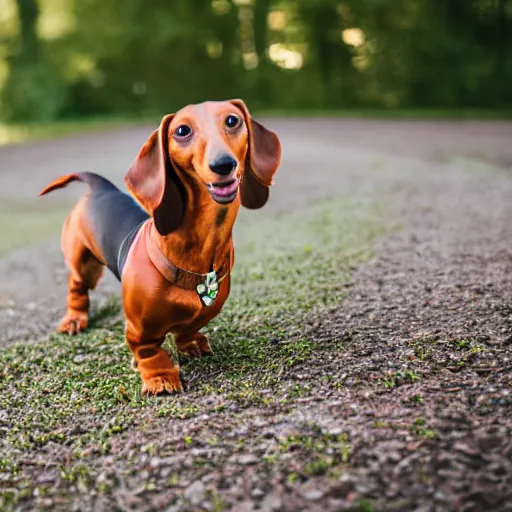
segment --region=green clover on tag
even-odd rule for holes
[[[196,290],[201,300],[206,307],[212,305],[217,295],[219,286],[217,276],[215,270],[206,274],[206,281],[196,286]]]

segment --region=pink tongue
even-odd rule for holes
[[[223,187],[214,187],[215,194],[223,197],[228,196],[235,192],[238,186],[238,180],[235,180],[233,183],[227,186]]]

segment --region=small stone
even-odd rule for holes
[[[204,498],[205,488],[204,484],[200,481],[196,481],[187,488],[184,493],[184,497],[193,505],[199,505]]]
[[[154,457],[150,459],[149,466],[154,469],[155,469],[159,467],[161,463],[161,459],[158,457]]]
[[[105,472],[101,472],[98,476],[96,480],[96,482],[101,484],[107,481],[107,476]]]
[[[446,499],[446,495],[441,491],[436,491],[433,497],[435,501],[445,501]]]
[[[250,465],[255,464],[258,462],[258,458],[255,456],[251,454],[246,454],[248,455],[242,455],[238,457],[238,463],[244,465]]]
[[[164,479],[169,477],[173,471],[173,468],[169,466],[161,469],[159,473],[159,476]]]
[[[201,479],[201,480],[203,483],[207,483],[215,479],[216,477],[215,473],[206,473]]]
[[[255,510],[252,502],[250,501],[245,501],[237,503],[236,508],[237,512],[252,512]]]
[[[431,506],[429,505],[423,505],[417,508],[416,508],[414,512],[430,512],[431,510]]]
[[[261,498],[265,493],[261,489],[257,488],[256,488],[252,490],[251,495],[254,498]]]
[[[317,489],[314,489],[303,493],[303,497],[308,500],[311,501],[317,501],[321,499],[324,495],[325,494],[321,491]]]
[[[47,472],[41,474],[36,478],[36,482],[37,484],[41,484],[50,483],[55,481],[55,475],[52,473]]]
[[[260,505],[260,509],[264,511],[268,511],[279,510],[282,508],[282,502],[280,498],[273,493],[271,493],[266,496],[262,501]]]

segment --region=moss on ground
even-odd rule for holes
[[[281,383],[280,376],[298,363],[306,361],[317,345],[307,337],[306,320],[339,301],[342,285],[354,265],[370,255],[371,241],[386,229],[382,207],[376,204],[343,197],[305,208],[299,213],[283,215],[276,219],[244,212],[236,238],[237,251],[231,295],[221,315],[204,330],[210,336],[215,354],[211,357],[182,363],[182,370],[189,390],[186,394],[160,398],[141,398],[139,375],[130,370],[130,355],[124,341],[122,320],[106,327],[104,321],[119,313],[119,302],[114,302],[96,314],[88,331],[75,337],[52,335],[46,342],[17,344],[0,352],[0,473],[15,474],[24,453],[31,452],[50,442],[71,445],[77,458],[93,450],[108,453],[111,437],[131,427],[134,410],[153,407],[155,416],[181,419],[200,413],[197,397],[214,394],[219,398],[213,407],[220,412],[232,401],[242,406],[262,404],[267,401],[308,394],[311,388],[293,383]],[[319,456],[304,470],[314,474],[328,470],[325,460]],[[338,440],[341,458],[349,455],[343,440]],[[175,351],[170,339],[167,347]]]

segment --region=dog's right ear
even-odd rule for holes
[[[125,176],[125,183],[129,191],[148,213],[153,216],[156,228],[160,234],[165,235],[176,229],[181,223],[184,209],[181,184],[171,162],[169,155],[168,130],[174,114],[169,114],[162,119],[158,130],[152,133],[140,151],[136,159]]]

